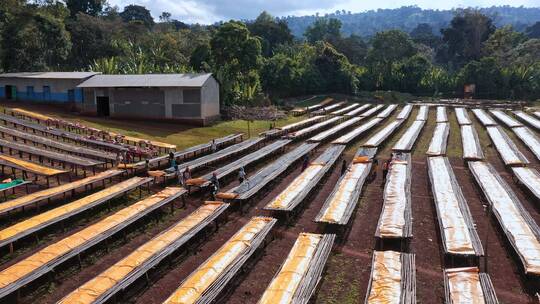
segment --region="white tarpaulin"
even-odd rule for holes
[[[377,118],[387,118],[397,107],[396,103],[391,105],[387,106],[387,108],[380,112],[377,116]]]
[[[376,105],[376,106],[369,110],[361,114],[360,117],[367,117],[372,115],[384,107],[384,105]]]
[[[484,110],[480,109],[473,109],[472,111],[483,126],[496,126],[497,124]]]
[[[371,107],[371,104],[365,104],[349,112],[344,114],[346,116],[354,116],[366,110],[370,107]]]
[[[525,144],[533,153],[536,157],[536,158],[540,160],[540,140],[529,128],[525,127],[517,127],[512,129],[514,132]]]
[[[537,170],[533,168],[523,167],[513,167],[512,170],[514,174],[522,184],[526,186],[539,200],[540,198],[540,174]]]
[[[402,120],[397,120],[392,122],[385,127],[381,130],[369,138],[363,145],[363,146],[370,147],[377,147],[385,140],[398,128],[399,128],[404,121]]]
[[[437,108],[436,117],[436,122],[439,123],[448,122],[447,112],[446,111],[446,107],[442,106],[438,106]]]
[[[404,238],[409,236],[405,230],[406,222],[411,220],[406,214],[407,207],[410,205],[410,164],[406,161],[393,160],[388,175],[386,184],[384,189],[383,208],[378,224],[376,235],[382,238]]]
[[[429,110],[429,106],[425,105],[421,105],[418,112],[416,119],[418,121],[427,121],[428,117]]]
[[[508,136],[500,127],[487,127],[488,133],[496,149],[499,153],[503,161],[507,165],[523,165],[528,164],[528,161],[515,145],[515,144]]]
[[[396,144],[394,145],[393,150],[398,151],[411,151],[415,143],[425,124],[425,121],[420,120],[416,120],[402,136]]]
[[[347,144],[352,140],[362,134],[366,132],[382,121],[384,119],[378,118],[374,118],[369,121],[363,124],[362,124],[350,132],[340,137],[332,142],[334,144]]]
[[[450,127],[449,123],[437,123],[436,127],[434,131],[433,136],[427,151],[426,154],[430,156],[435,156],[442,155],[446,154],[447,140],[449,135]]]
[[[490,165],[485,162],[469,162],[469,167],[487,199],[502,228],[523,262],[525,271],[528,274],[540,275],[540,243],[538,239],[538,232],[540,229],[523,207],[508,185],[502,179]]]
[[[502,111],[500,110],[490,110],[490,111],[495,117],[501,121],[506,125],[511,128],[523,126],[523,124],[511,117]]]
[[[464,125],[470,125],[471,123],[471,122],[466,109],[464,108],[455,108],[456,117],[459,125],[461,126]]]
[[[413,106],[410,104],[406,104],[398,114],[396,117],[396,119],[401,120],[407,119],[412,111]]]
[[[522,111],[514,111],[513,113],[519,118],[524,121],[528,124],[535,128],[536,130],[540,130],[540,120],[537,119],[529,115]]]
[[[468,160],[480,160],[484,158],[484,155],[474,126],[470,125],[461,125],[461,134],[463,149],[463,159]]]
[[[364,118],[356,117],[354,117],[350,119],[329,129],[314,136],[309,139],[308,140],[308,141],[317,142],[323,141],[327,139],[329,137],[334,135],[338,133],[342,130],[347,128],[357,123]]]

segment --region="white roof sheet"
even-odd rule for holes
[[[207,80],[213,75],[208,73],[206,74],[155,74],[133,75],[97,75],[80,84],[78,87],[85,88],[121,87],[202,87]]]

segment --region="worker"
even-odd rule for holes
[[[340,175],[346,174],[345,173],[347,170],[347,163],[345,159],[343,159],[342,164],[341,170],[341,174]]]
[[[309,156],[310,155],[306,154],[303,159],[302,167],[301,171],[303,172],[309,165]]]
[[[247,178],[245,171],[243,167],[241,167],[238,173],[238,179],[240,184],[244,182]]]
[[[371,169],[371,175],[369,179],[371,183],[372,182],[376,179],[378,171],[378,161],[379,160],[375,159],[373,161],[372,171]]]
[[[387,176],[390,165],[390,161],[388,160],[387,160],[383,163],[382,167],[383,175],[382,187],[386,182]]]
[[[217,146],[215,142],[215,139],[213,139],[211,145],[211,152],[214,153],[217,151]]]
[[[213,172],[212,176],[210,180],[211,186],[211,191],[212,199],[215,200],[216,200],[216,196],[219,191],[220,186],[219,185],[219,180],[218,180],[216,172]]]
[[[191,174],[189,166],[187,166],[184,171],[182,175],[183,175],[182,178],[184,182],[184,184],[187,180],[191,179]]]

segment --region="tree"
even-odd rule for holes
[[[514,31],[511,26],[507,26],[497,29],[489,38],[489,39],[484,42],[483,55],[493,57],[501,64],[507,65],[512,63],[505,61],[505,58],[509,52],[527,39],[525,35],[521,33]]]
[[[26,11],[21,13],[8,24],[3,34],[2,44],[10,47],[3,52],[3,62],[5,71],[26,71],[47,70],[56,68],[67,59],[71,47],[71,43],[69,34],[61,21],[53,17],[31,11]]]
[[[97,16],[103,12],[103,7],[107,0],[66,0],[65,3],[70,12],[70,17],[75,18],[78,13],[82,13],[93,16]]]
[[[459,81],[460,88],[465,84],[476,84],[476,96],[482,98],[502,98],[507,97],[504,93],[504,81],[502,71],[495,58],[491,57],[485,57],[478,61],[473,61],[464,66],[459,73],[460,83]]]
[[[278,44],[292,43],[293,37],[287,25],[284,21],[278,21],[271,15],[264,11],[257,18],[253,23],[248,24],[248,28],[252,34],[261,37],[263,50],[263,55],[267,57],[271,55],[273,50]]]
[[[476,10],[467,9],[457,14],[452,20],[449,28],[441,30],[443,36],[443,40],[447,46],[446,50],[446,56],[438,56],[441,57],[446,57],[452,67],[460,67],[472,60],[479,60],[482,56],[482,48],[483,44],[495,30],[492,19]]]
[[[333,38],[341,38],[341,29],[342,23],[338,19],[330,18],[331,19],[323,18],[319,18],[311,25],[307,28],[304,34],[308,42],[312,43],[312,44],[318,41],[326,41]]]
[[[314,63],[322,76],[324,77],[325,83],[323,90],[327,92],[334,92],[348,94],[355,94],[358,89],[358,80],[355,76],[353,67],[344,55],[335,50],[329,43],[319,42],[317,49],[321,51],[316,58]]]
[[[130,5],[125,7],[123,12],[120,13],[120,17],[126,22],[139,22],[143,24],[146,28],[151,29],[154,24],[153,16],[151,16],[150,11],[143,6],[135,5]]]
[[[410,36],[415,43],[420,43],[428,46],[432,48],[436,48],[439,46],[441,39],[434,35],[432,26],[426,23],[420,23],[417,27],[410,32]]]
[[[529,38],[540,39],[540,21],[538,21],[526,29],[526,33]]]
[[[360,36],[354,35],[344,38],[330,39],[329,41],[335,48],[339,52],[346,56],[349,61],[354,64],[360,65],[364,63],[367,54],[368,48],[366,44]]]

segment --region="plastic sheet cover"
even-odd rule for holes
[[[427,151],[426,154],[433,156],[440,155],[444,155],[446,152],[447,139],[448,137],[450,128],[449,123],[437,123],[436,127],[434,131],[433,136]]]
[[[425,105],[421,105],[420,107],[417,115],[416,118],[417,121],[425,121],[428,119],[429,107],[430,106]]]
[[[51,188],[31,193],[22,197],[11,200],[0,204],[0,214],[4,211],[24,204],[30,202],[54,195],[61,194],[71,190],[76,189],[84,185],[103,180],[103,179],[118,175],[124,171],[120,170],[112,169],[114,170],[108,170],[86,178],[77,181]]]
[[[481,304],[485,303],[484,299],[484,295],[480,281],[479,271],[477,267],[466,267],[462,268],[453,268],[444,270],[447,278],[450,297],[453,303],[460,303]]]
[[[483,126],[494,126],[498,124],[483,110],[481,109],[473,109],[472,111]]]
[[[473,123],[471,122],[466,109],[464,108],[455,108],[456,117],[459,125],[469,125]]]
[[[371,147],[376,147],[378,146],[391,134],[404,122],[400,120],[397,120],[392,122],[386,126],[381,130],[367,140],[364,144],[364,146]]]
[[[307,273],[309,269],[310,263],[313,259],[318,245],[322,239],[322,235],[309,233],[301,233],[297,239],[285,261],[279,273],[273,279],[259,301],[258,304],[281,304],[292,303],[293,297],[300,284]]]
[[[354,117],[329,129],[314,136],[309,139],[309,141],[322,141],[326,139],[328,137],[336,134],[340,131],[357,123],[363,119],[359,117]]]
[[[296,137],[298,137],[318,129],[323,127],[334,123],[343,118],[338,116],[337,116],[316,124],[307,128],[291,133],[291,136]]]
[[[11,157],[0,153],[0,160],[4,160],[5,162],[13,164],[23,169],[25,169],[33,173],[38,173],[44,176],[53,176],[64,173],[66,173],[69,171],[55,169],[47,167],[42,166],[38,164]]]
[[[271,202],[264,208],[279,209],[286,209],[307,186],[319,173],[325,166],[325,164],[320,164],[312,163],[283,191]]]
[[[378,117],[376,118],[385,118],[389,116],[398,106],[395,104],[393,104],[388,106],[376,116]]]
[[[273,219],[265,217],[254,217],[244,226],[216,252],[192,273],[181,285],[164,303],[172,304],[173,303],[195,303],[202,295],[218,278],[232,264],[249,248],[258,235]]]
[[[6,240],[22,232],[38,227],[44,223],[60,218],[70,213],[78,210],[94,203],[108,196],[123,193],[125,189],[132,188],[132,186],[140,183],[140,182],[146,178],[138,177],[133,177],[133,178],[117,184],[95,193],[87,196],[75,201],[58,207],[40,214],[8,227],[0,231],[0,241]]]
[[[413,105],[409,104],[406,104],[398,114],[396,117],[396,119],[401,120],[407,119],[412,111]]]
[[[480,145],[474,126],[470,125],[461,125],[461,134],[463,149],[463,159],[469,159],[478,160],[484,158],[483,152]]]
[[[22,278],[29,275],[41,267],[66,254],[80,246],[90,241],[95,237],[108,231],[123,222],[149,209],[156,204],[171,196],[186,191],[182,188],[168,188],[158,193],[125,208],[102,220],[36,252],[32,255],[5,269],[0,272],[0,289],[4,288]]]
[[[351,204],[352,196],[360,180],[366,176],[371,168],[371,163],[356,163],[351,166],[350,171],[347,172],[341,181],[337,190],[330,203],[320,219],[320,221],[334,223],[338,223],[344,215],[348,205]]]
[[[329,114],[336,115],[342,115],[347,112],[351,111],[359,106],[359,104],[358,103],[354,103],[342,109],[334,111],[335,112],[333,112]]]
[[[225,204],[218,202],[207,202],[176,224],[138,248],[130,254],[97,276],[78,288],[62,299],[59,303],[77,303],[81,304],[86,303],[93,303],[105,293],[123,280],[133,271],[149,260],[155,255],[165,250],[175,242],[202,222],[214,214],[214,212]]]
[[[39,120],[44,121],[51,120],[55,120],[54,118],[38,113],[26,110],[19,108],[12,108],[11,111],[18,114],[29,117]]]
[[[340,137],[332,142],[334,144],[347,144],[352,140],[361,134],[368,131],[383,120],[382,118],[373,118],[367,122],[363,124],[362,124],[350,132]]]
[[[408,173],[409,170],[407,161],[398,161],[394,160],[391,168],[388,174],[388,179],[384,191],[384,205],[378,225],[379,233],[381,237],[397,238],[404,237],[405,217],[405,212],[408,201],[409,193],[407,193]]]
[[[468,226],[465,220],[459,204],[458,197],[453,188],[454,182],[448,171],[449,167],[446,164],[445,158],[441,157],[428,157],[430,175],[432,182],[433,194],[436,207],[438,212],[439,220],[444,236],[445,247],[449,253],[468,255],[474,255],[475,252]]]
[[[540,120],[537,119],[529,115],[522,111],[514,111],[513,113],[518,117],[533,127],[538,130],[540,130]]]
[[[514,132],[525,144],[533,153],[536,157],[536,158],[540,160],[540,140],[529,128],[525,127],[517,127],[512,129]]]
[[[286,131],[287,130],[293,129],[303,125],[306,124],[323,119],[326,116],[322,115],[318,115],[320,116],[314,116],[310,118],[304,120],[291,124],[278,128],[277,129]]]
[[[487,127],[487,131],[490,137],[493,142],[495,147],[506,165],[522,165],[528,163],[527,159],[520,153],[518,149],[508,136],[498,127]]]
[[[401,253],[393,251],[374,251],[373,262],[371,276],[371,286],[367,303],[374,304],[401,303],[401,271],[402,267],[401,262]]]
[[[366,110],[370,107],[371,107],[371,104],[365,104],[349,112],[344,114],[346,116],[354,116]]]
[[[421,120],[417,120],[413,122],[413,123],[402,136],[395,145],[394,144],[393,150],[407,151],[410,151],[414,145],[414,144],[423,128],[426,122]]]
[[[446,107],[442,106],[438,106],[437,108],[436,117],[436,123],[441,123],[448,122],[447,112],[446,111]]]
[[[478,178],[477,179],[486,196],[492,205],[493,211],[497,213],[504,231],[510,234],[518,253],[524,261],[525,272],[537,275],[540,275],[540,243],[532,229],[528,224],[517,205],[519,202],[514,200],[512,196],[508,193],[505,185],[501,184],[499,180],[493,173],[485,162],[473,162],[468,164]]]
[[[490,110],[490,111],[496,118],[500,120],[506,125],[511,128],[523,126],[523,124],[519,122],[502,111],[500,110]]]
[[[385,106],[383,105],[376,105],[376,106],[369,110],[364,113],[361,114],[360,117],[367,117],[372,115],[376,112],[383,108]]]
[[[540,199],[540,173],[536,169],[524,167],[511,167],[514,174],[519,180],[523,184],[538,198]]]

